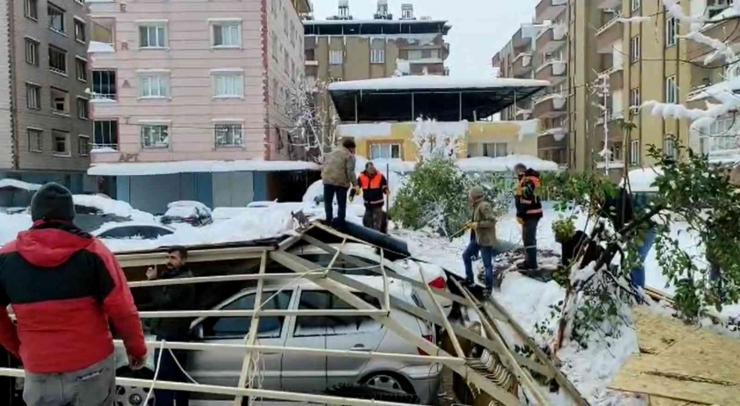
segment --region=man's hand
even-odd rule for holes
[[[158,276],[156,267],[149,267],[146,272],[146,276],[148,280],[153,280],[157,278],[157,276]]]
[[[478,223],[472,222],[467,222],[466,224],[465,222],[464,228],[469,230],[473,230],[477,228],[478,227]]]
[[[134,357],[129,355],[129,368],[134,371],[136,371],[142,369],[145,365],[147,357],[146,353],[144,356],[140,358]]]

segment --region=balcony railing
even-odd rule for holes
[[[597,30],[596,35],[597,36],[598,36],[605,32],[615,25],[619,24],[618,19],[622,17],[619,13],[615,13],[609,21],[608,21]]]

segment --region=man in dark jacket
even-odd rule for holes
[[[365,169],[358,178],[358,182],[364,201],[365,209],[365,213],[363,217],[363,226],[385,233],[384,224],[388,224],[385,220],[386,213],[383,210],[385,202],[385,196],[389,195],[390,191],[388,185],[387,180],[383,174],[377,171],[372,162],[367,162]],[[350,192],[350,200],[354,199],[356,192],[354,189]]]
[[[537,238],[536,234],[539,221],[543,217],[543,212],[540,198],[538,194],[540,185],[539,173],[533,169],[529,169],[524,165],[520,163],[515,166],[515,171],[518,179],[518,183],[515,198],[517,213],[517,220],[522,226],[523,243],[525,248],[525,262],[517,266],[521,270],[535,271],[538,269],[537,256]]]
[[[344,139],[341,146],[326,156],[322,172],[322,180],[324,187],[324,202],[326,218],[327,223],[331,225],[333,220],[333,203],[335,195],[337,197],[338,211],[337,217],[340,223],[344,223],[346,216],[346,208],[348,193],[350,187],[357,187],[357,179],[355,173],[355,167],[356,163],[355,152],[356,145],[353,139]]]
[[[18,238],[4,246],[0,254],[0,343],[22,361],[25,370],[24,399],[28,406],[97,405],[113,405],[116,396],[114,350],[109,321],[123,339],[132,369],[142,368],[147,351],[137,310],[124,274],[115,257],[101,242],[78,229],[73,223],[75,212],[72,194],[59,184],[49,183],[40,188],[32,199],[31,210],[33,225],[30,230],[19,233]],[[10,304],[17,320],[17,325],[11,321],[5,309]]]
[[[161,311],[195,310],[195,290],[193,284],[178,284],[161,286],[150,291],[152,302],[140,308]],[[147,279],[152,280],[162,280],[194,277],[187,265],[187,250],[183,247],[175,246],[168,249],[168,260],[166,270],[160,273],[156,268],[150,267],[147,271]],[[192,320],[188,318],[156,318],[151,326],[152,333],[157,336],[157,340],[162,340],[180,342],[187,341],[189,337],[190,325]],[[175,382],[189,382],[180,367],[186,368],[188,351],[165,349],[161,356],[158,379]],[[189,402],[189,392],[179,391],[157,390],[156,395],[157,405],[172,406],[187,406]],[[155,355],[155,360],[160,360],[158,349]]]

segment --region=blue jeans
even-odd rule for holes
[[[466,279],[469,281],[475,281],[472,266],[473,258],[477,257],[480,254],[484,264],[485,274],[485,285],[490,290],[493,286],[493,266],[492,259],[496,254],[493,248],[488,246],[480,246],[477,242],[474,236],[473,236],[463,254],[463,258],[466,274]]]
[[[324,184],[324,201],[326,220],[329,225],[331,225],[334,219],[333,212],[333,205],[334,197],[336,196],[338,208],[337,218],[340,222],[344,222],[346,217],[346,211],[348,188]]]
[[[637,287],[644,288],[645,286],[645,261],[657,237],[657,233],[654,228],[650,228],[643,237],[642,244],[638,249],[638,253],[641,261],[639,265],[633,268],[631,272],[631,276],[632,284]]]

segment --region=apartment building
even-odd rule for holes
[[[87,56],[88,36],[85,6],[81,0],[7,0],[0,5],[0,178],[12,178],[34,183],[59,182],[77,192],[92,190],[93,186],[85,174],[90,162],[90,139],[93,132],[88,110],[89,96],[85,91],[90,81]]]
[[[218,205],[241,205],[258,198],[265,199],[263,172],[243,171],[236,173],[200,174],[183,163],[161,173],[148,172],[146,163],[193,162],[190,167],[197,167],[201,161],[298,160],[302,152],[291,143],[289,134],[292,124],[287,107],[291,96],[298,87],[303,73],[304,55],[301,14],[311,11],[307,0],[201,0],[182,2],[90,2],[92,78],[91,88],[94,124],[92,163],[96,174],[107,176],[113,185],[108,187],[121,199],[129,200],[134,206],[160,212],[167,201],[189,198]],[[163,192],[161,198],[150,200],[135,193],[156,184],[180,185]],[[136,168],[135,173],[149,176],[121,176],[119,170],[125,162]],[[246,195],[223,195],[232,183],[249,191]]]

